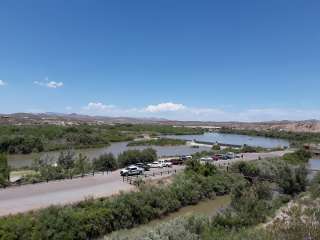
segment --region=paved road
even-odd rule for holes
[[[259,159],[259,158],[264,159],[280,157],[287,153],[290,153],[294,151],[295,150],[289,149],[288,150],[280,151],[269,152],[259,153],[243,153],[243,158],[236,158],[232,160],[220,160],[213,163],[217,166],[224,166],[240,161],[253,161]]]
[[[87,197],[95,197],[93,198],[110,196],[118,193],[121,191],[126,191],[133,190],[133,186],[127,183],[123,182],[118,170],[111,173],[110,174],[90,176],[71,180],[67,180],[29,185],[18,187],[14,187],[0,190],[0,216],[33,210],[50,206],[51,205],[66,204],[76,202],[83,200]],[[268,158],[281,156],[288,151],[277,151],[279,152],[263,153],[250,153],[244,154],[244,158],[228,161],[220,161],[214,163],[218,165],[222,165],[241,160],[254,160],[260,158]],[[174,166],[173,169],[181,170],[184,166]],[[169,175],[164,175],[161,177],[166,177]],[[156,172],[161,170],[152,170]],[[162,178],[158,176],[154,178]]]
[[[80,178],[71,180],[55,181],[47,183],[31,184],[18,187],[14,187],[0,190],[0,216],[22,212],[47,207],[51,205],[61,205],[80,201],[90,197],[95,197],[93,198],[110,196],[118,193],[121,191],[125,191],[134,190],[133,186],[125,182],[122,182],[122,178],[120,176],[120,169],[111,173],[103,175],[101,174],[93,176],[88,176],[84,178]],[[175,166],[172,169],[182,170],[182,166]],[[149,172],[153,172],[161,171],[160,169],[156,169]],[[161,178],[159,175],[151,179]],[[161,177],[167,177],[169,175],[165,174]]]

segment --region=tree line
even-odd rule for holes
[[[62,151],[56,160],[53,156],[46,154],[34,160],[31,169],[35,171],[35,173],[26,175],[21,179],[21,183],[34,183],[68,178],[72,178],[75,176],[83,176],[90,173],[95,175],[95,172],[108,172],[123,167],[140,162],[145,163],[149,163],[154,161],[158,158],[155,149],[148,148],[142,151],[138,150],[128,150],[123,152],[117,157],[110,153],[103,154],[98,157],[91,160],[86,156],[80,153],[77,156],[73,150]],[[0,186],[4,187],[10,185],[9,178],[10,169],[8,165],[7,157],[3,153],[0,157]]]
[[[168,125],[154,124],[131,124],[101,125],[89,125],[83,124],[76,126],[66,126],[44,125],[37,126],[33,125],[27,126],[0,126],[0,153],[15,154],[28,154],[34,152],[39,152],[61,150],[72,148],[88,148],[105,146],[112,142],[130,141],[142,134],[147,133],[154,136],[166,134],[178,135],[187,134],[200,134],[204,132],[199,129],[193,129],[182,127],[176,127]]]

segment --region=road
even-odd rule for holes
[[[243,158],[237,158],[230,160],[220,160],[213,163],[217,166],[226,166],[236,162],[243,161],[252,161],[260,159],[266,159],[280,157],[287,153],[290,153],[295,151],[292,149],[286,149],[288,150],[278,151],[269,152],[257,153],[243,153]],[[240,153],[239,155],[241,155]]]
[[[77,202],[89,197],[94,197],[94,198],[111,196],[117,194],[122,191],[134,190],[134,186],[122,181],[120,174],[120,169],[111,173],[103,175],[102,174],[69,180],[54,181],[47,183],[32,184],[4,189],[0,189],[0,216],[19,213],[41,208],[47,207],[51,205],[60,205]],[[176,169],[178,171],[182,169],[182,166],[173,166],[172,170]],[[160,171],[163,169],[156,169],[146,173],[149,173]],[[159,175],[150,179],[162,178]],[[166,177],[169,175],[165,173],[162,177]]]
[[[103,175],[87,176],[87,177],[70,180],[54,181],[47,183],[31,184],[18,187],[13,187],[0,190],[0,216],[11,214],[14,214],[47,207],[51,205],[62,205],[77,202],[89,197],[105,197],[117,194],[121,191],[129,191],[135,188],[131,185],[121,180],[120,173],[120,169],[111,173]],[[236,161],[245,160],[254,160],[260,157],[262,158],[279,157],[288,151],[277,151],[279,152],[259,153],[246,153],[243,158],[232,160],[214,162],[218,165],[225,165]],[[182,170],[184,166],[174,166],[172,169]],[[162,177],[167,177],[168,175],[159,176],[159,175],[152,179],[158,179]],[[162,171],[158,169],[151,171]]]

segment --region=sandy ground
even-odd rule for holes
[[[0,190],[0,216],[19,213],[41,208],[47,207],[51,205],[60,205],[77,202],[89,197],[95,197],[93,198],[110,196],[118,193],[121,191],[126,191],[133,190],[134,186],[122,181],[120,174],[120,169],[111,173],[103,175],[88,176],[84,178],[80,178],[71,180],[55,181],[47,183],[33,184],[17,187],[13,187]],[[220,161],[214,163],[218,165],[223,165],[237,161],[244,160],[254,160],[260,158],[267,158],[281,156],[287,151],[277,151],[279,152],[261,153],[245,153],[243,159]],[[166,174],[162,176],[157,176],[152,179],[156,179],[168,177],[168,175]],[[184,166],[175,166],[172,169],[182,170]],[[151,171],[161,171],[159,168]]]

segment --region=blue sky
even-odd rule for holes
[[[1,0],[0,8],[0,113],[23,112],[72,112],[95,115],[144,117],[163,117],[171,119],[220,121],[225,120],[256,121],[271,120],[320,118],[320,2],[315,0],[305,1],[288,0],[250,1],[213,1],[163,0],[159,1],[141,0],[132,1],[128,0],[109,1],[99,0],[37,0],[21,1]]]

